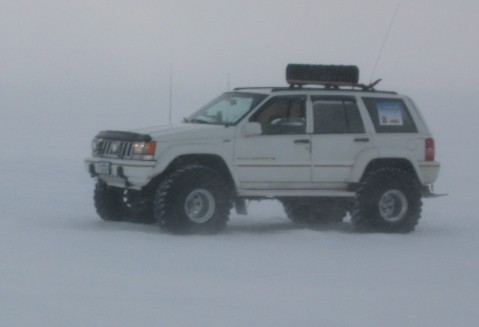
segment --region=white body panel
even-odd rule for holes
[[[259,136],[244,137],[240,136],[235,140],[235,151],[234,164],[235,174],[239,183],[238,188],[265,189],[276,189],[278,188],[295,189],[304,185],[303,187],[311,183],[311,156],[309,143],[294,143],[305,139],[309,140],[311,136],[299,135],[261,135]]]
[[[409,98],[391,93],[330,91],[322,90],[295,90],[295,95],[301,94],[307,98],[306,125],[304,134],[266,135],[244,135],[243,128],[261,105],[250,112],[237,124],[232,126],[186,123],[145,128],[134,132],[150,135],[156,143],[156,153],[153,161],[126,160],[98,157],[90,157],[85,160],[87,169],[94,174],[94,163],[106,161],[111,163],[112,173],[108,176],[97,176],[113,186],[140,189],[146,185],[156,176],[161,175],[173,161],[179,157],[187,155],[214,155],[224,162],[232,177],[239,196],[271,197],[286,196],[353,196],[354,192],[349,191],[349,186],[359,182],[367,167],[373,160],[388,159],[399,159],[409,162],[423,185],[433,184],[438,175],[439,163],[434,161],[425,161],[425,140],[431,136],[421,116]],[[324,96],[347,96],[355,99],[364,125],[364,133],[338,134],[315,134],[313,127],[313,115],[311,97]],[[363,95],[369,98],[401,99],[407,106],[418,130],[418,133],[377,133],[362,100]],[[270,89],[262,89],[263,93],[271,98],[291,94],[288,90],[276,92]],[[124,176],[118,176],[118,167]],[[251,90],[251,93],[261,91]]]
[[[346,134],[342,135],[314,135],[312,138],[312,176],[313,182],[320,183],[344,183],[352,181],[352,171],[357,162],[359,157],[365,157],[367,162],[375,153],[370,151],[372,147],[372,138],[362,134]]]

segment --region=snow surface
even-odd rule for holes
[[[18,0],[0,2],[0,186],[0,327],[151,326],[401,326],[477,326],[479,321],[479,237],[478,102],[479,92],[478,1],[403,1],[379,62],[375,61],[398,0],[340,1],[282,0],[244,1],[110,1]],[[224,233],[213,236],[171,236],[152,226],[103,222],[97,217],[92,204],[93,182],[83,168],[83,160],[89,153],[91,138],[101,129],[133,129],[167,121],[170,90],[173,96],[173,120],[179,120],[230,86],[284,85],[284,66],[290,63],[354,64],[360,66],[362,82],[382,77],[379,88],[408,94],[418,103],[435,136],[438,155],[442,167],[436,190],[449,193],[448,197],[425,201],[423,216],[415,232],[405,235],[351,232],[349,222],[324,230],[301,229],[288,221],[278,202],[251,203],[247,217],[233,215]]]
[[[100,221],[94,211],[92,202],[93,182],[83,168],[83,158],[88,155],[90,139],[106,121],[91,120],[91,114],[67,110],[62,107],[34,111],[27,106],[0,112],[2,127],[0,131],[2,154],[0,174],[2,189],[0,221],[0,326],[359,326],[475,326],[479,320],[479,292],[477,251],[479,247],[476,192],[479,180],[475,167],[477,163],[466,140],[475,123],[463,118],[444,126],[441,117],[430,117],[430,124],[434,126],[443,169],[438,184],[440,191],[450,192],[448,197],[425,201],[423,216],[415,232],[405,235],[352,232],[348,222],[323,230],[302,229],[287,220],[280,205],[273,201],[250,204],[248,217],[233,215],[225,231],[215,236],[171,236],[152,226]],[[116,117],[127,126],[131,117]]]

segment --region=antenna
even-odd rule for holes
[[[170,61],[169,70],[169,110],[169,124],[173,123],[172,122],[172,104],[173,98],[172,100],[173,86],[173,65]]]
[[[231,75],[229,72],[227,75],[227,91],[230,91],[230,81]]]
[[[397,6],[394,13],[389,25],[387,32],[385,36],[375,63],[373,71],[371,75],[370,82],[371,83],[372,83],[376,70],[383,52],[386,43],[391,31],[398,12],[400,7],[401,2],[398,2]]]

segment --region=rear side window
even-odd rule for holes
[[[400,99],[378,98],[362,98],[365,104],[375,127],[376,132],[381,133],[414,133],[418,131],[411,116],[404,102]]]
[[[360,133],[364,133],[364,126],[359,113],[355,100],[346,98],[343,99],[339,98],[313,97],[314,129],[314,134],[337,134]]]

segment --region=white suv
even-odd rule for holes
[[[414,229],[421,215],[422,197],[432,197],[431,187],[438,175],[440,165],[435,159],[434,141],[418,109],[408,97],[392,92],[375,91],[372,86],[357,84],[358,72],[355,66],[288,65],[287,72],[288,87],[241,88],[221,95],[179,124],[162,126],[129,132],[102,131],[92,141],[93,155],[85,160],[87,169],[96,180],[94,199],[97,212],[103,220],[156,222],[164,229],[173,233],[217,232],[225,227],[231,208],[235,207],[238,213],[246,214],[245,200],[273,198],[281,201],[289,218],[294,222],[310,225],[342,221],[349,211],[353,225],[378,231],[406,233]],[[306,84],[319,84],[314,87],[305,87]]]

